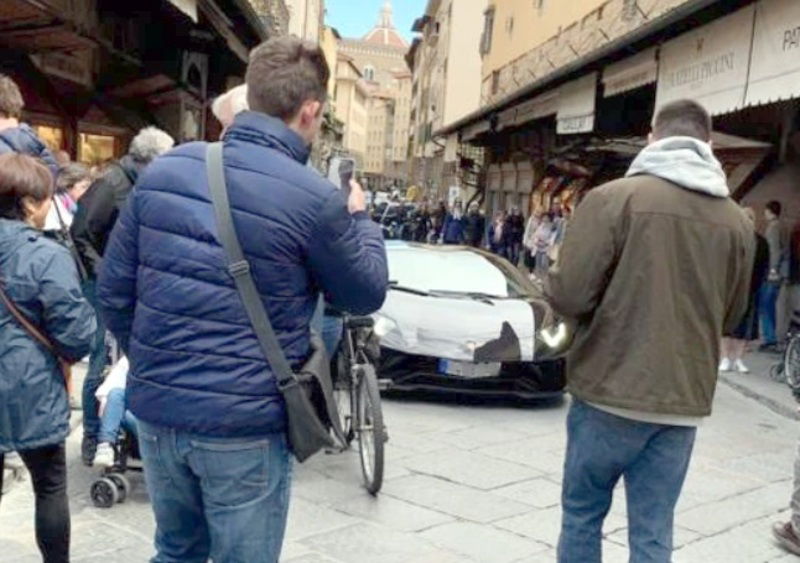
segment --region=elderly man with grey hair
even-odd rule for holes
[[[78,252],[89,278],[83,282],[84,295],[97,310],[96,289],[96,275],[109,237],[133,187],[142,171],[157,157],[174,147],[174,140],[169,134],[155,127],[146,127],[135,136],[130,145],[128,154],[108,167],[103,175],[92,184],[81,199],[70,230]],[[98,328],[90,357],[90,362],[82,393],[82,400],[84,416],[84,434],[82,446],[82,460],[87,465],[91,465],[94,459],[100,426],[97,401],[94,394],[101,383],[107,360],[105,348],[105,327],[98,317]]]
[[[220,137],[223,137],[228,128],[232,125],[236,116],[243,111],[249,110],[249,107],[247,98],[248,92],[246,84],[242,84],[217,97],[214,101],[211,108],[213,114],[223,127]]]

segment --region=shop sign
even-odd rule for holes
[[[756,8],[756,19],[751,68],[746,100],[747,105],[764,104],[800,96],[800,3],[796,0],[763,0]]]
[[[608,66],[603,70],[604,97],[613,96],[656,82],[658,73],[658,69],[656,57],[656,48],[654,47],[627,59]]]
[[[572,134],[587,133],[593,131],[595,119],[595,109],[597,78],[596,72],[562,86],[559,93],[557,134]]]
[[[693,99],[703,104],[712,115],[728,113],[743,107],[749,67],[754,12],[754,4],[698,29],[685,34],[665,44],[662,48],[657,93],[656,108],[680,99]]]

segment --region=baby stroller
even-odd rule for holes
[[[125,474],[130,471],[143,473],[138,444],[135,434],[123,428],[120,437],[115,448],[115,460],[113,466],[104,470],[99,478],[95,480],[91,486],[90,495],[94,506],[100,508],[112,508],[115,504],[124,502],[130,496],[131,485]],[[133,460],[137,462],[132,465],[128,462]]]

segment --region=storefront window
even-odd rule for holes
[[[45,125],[34,125],[34,129],[39,137],[52,152],[58,152],[63,146],[63,130],[59,128]]]
[[[84,133],[80,133],[79,161],[92,166],[102,164],[115,158],[115,138],[112,136],[99,135]]]

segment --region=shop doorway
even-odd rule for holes
[[[78,160],[81,162],[90,166],[101,166],[106,163],[115,159],[116,155],[116,146],[117,140],[115,136],[87,133],[80,133],[79,140]]]

